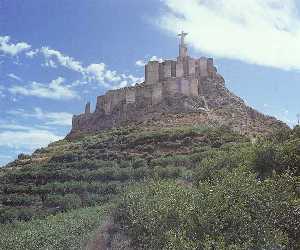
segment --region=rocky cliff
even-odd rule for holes
[[[180,53],[176,60],[166,60],[162,62],[154,61],[149,62],[145,67],[145,82],[132,87],[128,87],[116,90],[109,91],[104,95],[98,97],[95,111],[91,113],[89,102],[87,105],[84,113],[73,117],[73,122],[72,129],[67,138],[71,138],[83,133],[92,133],[119,126],[135,123],[151,123],[156,126],[180,125],[195,125],[199,124],[214,125],[218,126],[223,125],[231,127],[232,129],[241,133],[267,133],[277,128],[287,127],[287,125],[272,117],[264,115],[253,109],[247,106],[243,100],[232,93],[226,88],[224,79],[217,71],[212,58],[203,57],[196,59],[190,57],[187,53],[187,48],[183,40],[179,46]]]

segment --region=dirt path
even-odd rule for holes
[[[107,250],[112,249],[108,246],[110,245],[109,238],[109,232],[113,226],[113,225],[110,219],[108,218],[95,233],[93,238],[89,240],[87,244],[85,249],[88,250]]]
[[[94,238],[90,241],[88,243],[86,247],[86,250],[106,250],[108,249],[107,246],[105,238],[103,236],[102,232],[100,231],[96,233],[96,237]]]
[[[103,224],[101,226],[95,233],[93,237],[89,240],[85,248],[85,250],[132,250],[130,246],[130,241],[126,235],[121,231],[119,227],[114,224],[113,223],[111,218],[107,218]]]

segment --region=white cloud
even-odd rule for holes
[[[17,149],[21,148],[25,148],[27,150],[33,150],[37,148],[43,147],[47,145],[52,142],[62,139],[62,137],[57,135],[50,131],[31,128],[33,129],[12,131],[9,130],[1,132],[0,133],[0,146],[2,146]]]
[[[136,77],[130,74],[131,75],[125,75],[124,78],[125,79],[130,83],[128,84],[132,86],[138,83],[142,83],[144,81],[144,77]]]
[[[236,59],[249,63],[274,67],[285,69],[300,69],[300,55],[299,51],[300,37],[300,19],[295,0],[245,0],[241,1],[231,0],[186,0],[183,4],[182,0],[162,0],[168,8],[159,21],[159,26],[175,35],[182,30],[188,31],[187,42],[196,49],[212,55],[225,58]]]
[[[106,65],[104,63],[101,63],[97,64],[90,64],[85,70],[85,71],[87,74],[87,79],[92,80],[96,80],[100,82],[103,82],[104,80],[105,69]]]
[[[21,109],[12,110],[5,112],[8,114],[17,117],[32,118],[37,119],[43,122],[44,124],[49,125],[70,126],[71,126],[72,122],[72,117],[74,116],[70,113],[64,112],[48,112],[44,111],[40,108],[36,107],[37,108],[34,108],[33,112],[26,112],[25,110]],[[2,124],[0,122],[0,128],[3,128],[4,125],[7,129],[10,128],[15,128],[13,124]],[[17,125],[16,129],[17,128],[21,129]],[[27,128],[26,126],[23,128]]]
[[[8,76],[13,79],[20,81],[23,80],[21,78],[12,73],[11,73],[6,76]]]
[[[46,66],[52,67],[56,67],[57,63],[58,64],[67,68],[71,70],[77,71],[82,73],[84,70],[80,62],[75,60],[74,58],[67,56],[56,50],[51,49],[47,47],[42,47],[40,51],[44,56],[46,60]]]
[[[34,96],[44,98],[60,100],[65,100],[69,99],[80,98],[79,97],[75,91],[70,88],[70,86],[62,85],[64,83],[65,79],[61,77],[60,77],[47,84],[43,84],[35,82],[33,82],[28,86],[24,86],[16,85],[8,89],[12,94],[16,94],[27,96]]]
[[[147,64],[143,61],[145,60],[137,60],[135,63],[136,66],[141,67],[143,67]]]
[[[73,115],[71,113],[63,112],[47,112],[41,111],[43,110],[39,108],[35,108],[34,111],[35,112],[31,114],[27,114],[28,117],[32,117],[43,121],[47,124],[50,125],[71,126],[72,124],[72,119]]]
[[[160,62],[160,63],[164,61],[163,59],[156,56],[152,56],[149,60],[150,61],[156,61]]]
[[[145,78],[141,78],[133,76],[134,75],[120,74],[115,71],[108,70],[106,65],[104,63],[101,63],[97,64],[91,64],[86,68],[85,69],[85,78],[89,81],[96,81],[104,85],[105,87],[115,89],[128,86],[131,85],[142,82]]]
[[[82,74],[84,80],[86,80],[90,82],[94,81],[99,83],[103,85],[108,88],[110,87],[115,88],[120,85],[124,85],[124,81],[129,80],[121,76],[125,74],[120,74],[116,71],[108,69],[104,63],[93,63],[85,67],[82,63],[78,61],[71,57],[67,56],[60,52],[56,50],[51,49],[47,47],[43,47],[40,51],[44,56],[46,61],[44,65],[46,66],[55,68],[59,65]],[[135,78],[138,79],[140,78]],[[128,79],[131,80],[133,79]]]
[[[32,58],[36,56],[39,52],[39,49],[34,49],[36,50],[31,50],[27,52],[26,51],[26,56],[30,58]]]
[[[141,59],[136,61],[135,64],[136,66],[140,67],[144,67],[147,63],[147,61],[159,61],[160,63],[164,61],[163,59],[156,56],[151,56],[151,57],[143,59],[143,60]]]
[[[14,56],[22,52],[30,49],[31,47],[30,45],[24,42],[20,42],[15,44],[11,43],[10,42],[10,37],[8,36],[0,36],[0,52],[13,56]]]
[[[13,123],[0,123],[0,129],[13,130],[29,130],[32,128],[27,126],[26,126]]]
[[[124,80],[117,85],[113,86],[112,90],[113,89],[117,89],[127,87],[129,85],[128,81]]]
[[[54,68],[63,67],[78,73],[82,74],[82,79],[78,80],[67,86],[63,86],[60,78],[51,82],[48,87],[44,84],[33,82],[28,86],[22,86],[16,85],[9,89],[11,93],[29,96],[35,96],[53,99],[71,99],[79,96],[70,88],[87,84],[88,82],[100,84],[107,88],[114,88],[125,85],[125,81],[127,81],[128,85],[136,84],[132,82],[133,78],[139,81],[141,78],[128,76],[109,69],[103,62],[98,63],[94,63],[84,66],[83,63],[57,50],[46,47],[30,50],[31,46],[25,43],[12,44],[8,44],[10,38],[7,36],[5,37],[0,37],[0,53],[1,50],[14,55],[23,51],[27,50],[26,55],[27,57],[32,59],[38,55],[41,55],[45,60],[42,66],[50,67]],[[11,73],[9,76],[14,79],[19,80],[22,79]]]
[[[105,73],[105,79],[110,82],[118,82],[122,80],[120,76],[116,71],[107,70]]]

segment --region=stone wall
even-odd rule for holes
[[[207,77],[208,75],[208,67],[207,58],[203,57],[202,57],[198,60],[199,68],[199,72],[201,77]]]
[[[85,114],[90,114],[91,113],[90,102],[88,102],[85,107]]]
[[[163,96],[163,84],[160,82],[155,85],[155,86],[152,90],[152,105],[156,105],[157,104],[162,100]]]
[[[168,60],[164,62],[159,65],[162,65],[162,72],[163,72],[161,80],[163,80],[163,79],[172,77],[172,60]]]
[[[159,81],[159,71],[160,65],[158,61],[151,61],[146,65],[145,66],[145,80],[146,84],[151,84],[155,83]]]
[[[104,127],[113,126],[114,122],[109,120],[107,117],[113,114],[119,114],[118,117],[121,116],[126,120],[129,116],[132,120],[137,114],[131,111],[130,116],[127,112],[129,106],[134,109],[143,113],[148,112],[152,106],[160,105],[165,100],[173,96],[178,96],[195,97],[207,94],[210,87],[202,84],[202,80],[209,78],[213,78],[217,76],[217,72],[212,58],[201,57],[200,59],[194,59],[190,57],[183,58],[179,57],[175,60],[165,60],[164,62],[152,61],[145,66],[145,82],[132,87],[126,87],[121,89],[108,91],[105,95],[99,96],[98,95],[95,112],[91,113],[89,102],[86,106],[84,115],[74,116],[73,123],[73,129],[79,129],[83,126],[92,122],[96,123],[101,122]],[[95,127],[99,126],[95,123]],[[100,117],[106,117],[105,119]]]
[[[189,58],[188,61],[188,75],[191,76],[195,75],[196,69],[196,60],[192,58]]]
[[[192,76],[196,77],[212,77],[212,78],[216,75],[217,71],[216,67],[214,66],[214,62],[212,58],[202,57],[198,59],[194,59],[190,57],[182,58],[178,57],[176,61],[171,60],[167,60],[163,62],[153,61],[149,62],[145,67],[145,84],[149,85],[150,84],[154,84],[165,80],[169,78],[175,77],[179,78],[184,77],[188,77]]]
[[[183,62],[181,61],[177,61],[176,64],[176,77],[183,77],[184,75],[184,71]]]
[[[130,88],[126,88],[126,104],[134,103],[135,101],[135,93],[136,91],[135,87],[128,87]]]
[[[148,63],[145,68],[146,72],[146,77],[145,82],[134,87],[128,87],[116,90],[110,90],[103,96],[99,96],[97,99],[96,112],[103,111],[106,115],[112,113],[115,107],[121,103],[128,104],[136,104],[138,108],[141,107],[158,104],[162,99],[168,95],[182,94],[188,96],[198,96],[199,90],[202,86],[199,86],[201,77],[213,77],[216,73],[216,69],[213,64],[213,59],[203,57],[197,60],[188,57],[177,61],[167,60],[161,63],[154,61]]]

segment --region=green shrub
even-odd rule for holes
[[[298,245],[300,223],[297,217],[297,208],[299,204],[293,192],[297,179],[289,175],[279,176],[274,179],[268,179],[264,181],[257,181],[256,176],[244,167],[237,167],[233,169],[223,169],[218,172],[214,182],[206,181],[201,182],[198,188],[187,187],[169,182],[152,182],[134,187],[124,194],[120,204],[114,215],[115,222],[120,222],[131,239],[133,247],[139,249],[173,249],[176,245],[175,249],[293,249],[297,249]]]
[[[181,169],[168,166],[166,167],[158,167],[154,168],[154,171],[152,175],[155,177],[158,177],[164,179],[175,179],[181,176]]]
[[[33,220],[29,222],[19,222],[15,224],[7,225],[1,225],[0,228],[1,232],[0,239],[0,249],[8,249],[21,250],[25,249],[29,250],[44,249],[54,250],[69,249],[83,249],[86,241],[100,225],[104,218],[109,206],[105,207],[98,207],[75,210],[70,212],[47,217],[46,219],[40,220]]]
[[[1,201],[3,205],[8,206],[28,206],[33,204],[37,199],[37,197],[33,196],[26,195],[20,194],[8,194],[10,195],[6,195],[2,197],[1,196]]]
[[[252,145],[245,143],[247,144],[235,145],[230,145],[229,147],[225,146],[219,149],[215,149],[209,150],[198,155],[194,155],[193,158],[198,160],[199,162],[198,166],[195,170],[194,178],[193,178],[196,185],[200,182],[207,181],[213,181],[219,171],[223,169],[231,169],[242,166],[249,166],[252,164],[254,156],[254,149]]]
[[[170,156],[162,157],[155,159],[151,161],[151,166],[159,166],[164,167],[168,166],[179,167],[185,167],[187,168],[192,166],[192,164],[191,157],[186,155],[173,155],[175,156]]]
[[[81,207],[82,203],[79,195],[75,194],[67,194],[63,196],[61,195],[49,195],[46,200],[45,199],[44,205],[50,208],[54,208],[60,211],[65,211]]]
[[[297,175],[300,175],[300,139],[288,141],[280,144],[277,144],[265,142],[258,144],[255,149],[255,157],[253,163],[253,167],[258,173],[261,178],[265,178],[271,176],[273,172],[281,173],[288,170]]]
[[[34,217],[36,215],[36,211],[32,208],[26,208],[22,207],[20,208],[1,208],[0,211],[0,222],[1,224],[12,223],[18,221],[23,221],[21,220],[27,221]]]
[[[295,126],[292,132],[293,136],[297,138],[300,138],[300,125],[296,125],[298,126]]]
[[[136,159],[135,157],[132,161],[132,167],[135,169],[147,166],[147,162],[143,159],[138,157]]]
[[[128,233],[134,245],[138,249],[163,249],[163,247],[167,241],[166,233],[170,231],[174,227],[174,231],[179,225],[183,232],[187,226],[185,223],[185,215],[190,212],[193,203],[194,197],[191,191],[179,186],[167,182],[165,183],[155,183],[151,182],[150,185],[140,186],[131,188],[130,191],[125,193],[123,201],[114,216],[115,222],[120,223],[129,229]]]

